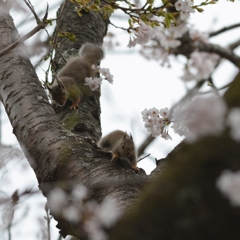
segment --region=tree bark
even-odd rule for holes
[[[27,51],[26,46],[22,45],[0,58],[0,96],[16,136],[24,153],[35,173],[41,190],[45,196],[56,186],[65,189],[71,198],[71,188],[78,183],[84,184],[91,189],[89,198],[94,199],[100,202],[108,195],[118,200],[118,208],[122,215],[138,196],[145,180],[138,182],[143,178],[147,178],[144,172],[136,173],[131,169],[131,165],[127,160],[121,159],[115,163],[110,162],[111,154],[102,152],[95,144],[101,135],[99,94],[89,98],[84,98],[81,102],[79,111],[69,111],[67,107],[57,108],[57,115],[48,100],[47,96],[29,60],[23,53]],[[75,54],[83,42],[89,42],[102,43],[107,27],[107,20],[103,19],[101,15],[94,13],[84,13],[81,18],[75,13],[73,4],[67,1],[63,16],[59,25],[60,29],[75,34],[78,42],[71,42],[63,37],[58,39],[60,52],[65,56],[71,56]],[[6,12],[0,14],[0,51],[19,38],[11,17]],[[80,223],[76,224],[68,221],[61,216],[52,214],[58,222],[62,236],[71,235],[84,239],[86,235]],[[56,54],[55,60],[58,66],[62,65],[60,55]],[[132,182],[132,176],[136,181]]]

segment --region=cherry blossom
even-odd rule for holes
[[[189,28],[189,35],[191,39],[195,41],[199,41],[203,43],[208,43],[209,34],[205,32],[205,33],[199,31],[195,29],[191,28],[190,30]]]
[[[180,136],[185,135],[189,141],[194,141],[200,137],[208,135],[208,134],[217,135],[224,129],[224,117],[226,110],[226,106],[224,102],[221,98],[215,96],[203,97],[198,96],[191,100],[183,103],[178,106],[173,112],[173,123],[172,127],[176,133],[178,133]]]
[[[135,46],[136,44],[143,45],[149,42],[149,40],[153,38],[155,36],[157,27],[156,29],[148,25],[141,21],[139,21],[139,26],[135,31],[135,35],[132,41],[131,37],[128,46],[130,48]]]
[[[212,53],[193,51],[195,52],[191,53],[190,58],[188,61],[187,67],[185,67],[183,76],[180,78],[184,81],[188,81],[195,80],[199,81],[204,79],[208,79],[211,74],[215,68],[215,67],[219,60],[219,56],[216,54],[212,54]]]
[[[218,179],[217,178],[216,184],[217,188],[221,191],[223,195],[227,197],[229,200],[231,205],[235,207],[239,207],[240,205],[240,171],[234,172],[233,172],[229,170],[224,170],[226,171],[223,171]]]
[[[165,119],[166,118],[168,118],[170,113],[168,108],[162,108],[160,111],[160,115]]]
[[[168,119],[169,113],[169,112],[168,108],[163,108],[159,110],[154,107],[155,108],[148,109],[144,109],[142,112],[141,111],[143,120],[145,123],[144,125],[148,132],[151,132],[152,136],[155,137],[160,136],[166,140],[171,139],[172,139],[168,133],[168,125],[170,124],[170,120]]]
[[[102,78],[96,78],[98,77],[92,78],[93,77],[89,77],[85,78],[85,83],[86,81],[85,85],[88,85],[92,91],[94,91],[99,88],[100,85],[102,81]]]
[[[189,19],[190,13],[194,13],[195,11],[191,6],[193,5],[193,1],[189,0],[184,0],[186,1],[180,0],[179,0],[175,3],[175,7],[177,11],[180,11],[180,17],[182,20],[186,20],[188,17]]]
[[[230,128],[230,133],[233,139],[237,141],[240,141],[240,108],[235,108],[231,109],[231,110],[228,115],[227,123]]]

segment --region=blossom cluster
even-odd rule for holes
[[[226,171],[223,171],[218,179],[217,178],[216,184],[217,188],[221,191],[223,195],[229,199],[231,205],[235,207],[240,207],[240,171],[234,172],[233,172],[229,170],[224,170]]]
[[[117,208],[117,201],[111,197],[107,197],[99,204],[95,201],[86,201],[88,194],[88,190],[85,186],[80,184],[75,187],[72,192],[70,198],[66,193],[66,192],[59,188],[56,188],[51,191],[48,196],[48,204],[50,209],[52,213],[62,217],[68,221],[72,222],[76,224],[81,221],[84,229],[88,235],[90,240],[106,240],[107,236],[104,230],[102,230],[112,226],[120,216],[119,212]]]
[[[151,133],[153,137],[160,136],[166,140],[171,138],[168,132],[168,129],[171,123],[174,132],[181,136],[185,136],[188,142],[194,142],[199,138],[208,135],[217,135],[221,134],[227,125],[229,128],[229,134],[234,140],[240,142],[240,108],[234,108],[229,111],[227,116],[227,107],[223,99],[214,95],[208,96],[196,96],[191,99],[187,99],[175,107],[172,112],[171,117],[168,108],[163,108],[160,110],[154,107],[150,109],[145,109],[141,112],[145,128]]]
[[[193,2],[194,1],[188,0],[182,1],[184,0],[179,0],[175,3],[175,7],[177,11],[180,11],[180,17],[182,20],[186,20],[188,17],[189,19],[190,13],[194,13],[196,11],[192,8]]]
[[[169,67],[170,66],[169,59],[169,55],[172,49],[179,47],[181,45],[181,41],[179,40],[183,35],[183,34],[187,32],[188,28],[187,27],[186,22],[181,21],[176,25],[178,26],[171,26],[170,28],[166,28],[162,26],[156,27],[155,26],[155,31],[154,38],[159,44],[160,42],[160,46],[151,48],[152,47],[145,47],[141,49],[140,53],[145,57],[148,59],[151,57],[156,60],[161,62],[161,64],[163,67],[166,63]]]
[[[171,128],[172,127],[175,133],[179,134],[181,136],[185,136],[187,141],[192,142],[196,140],[200,137],[208,135],[217,135],[221,133],[225,128],[225,117],[227,109],[225,102],[221,98],[214,95],[209,96],[197,96],[192,99],[187,100],[181,103],[175,107],[170,118],[170,114],[168,108],[162,108],[160,111],[154,107],[155,108],[147,109],[141,112],[145,127],[154,137],[160,136],[166,139],[171,139],[168,130],[169,125],[172,124]],[[228,119],[228,124],[232,130],[231,132],[235,140],[240,140],[240,132],[239,128],[240,124],[240,109],[235,109],[232,113],[230,112]]]
[[[172,138],[170,136],[168,133],[168,126],[170,123],[169,118],[168,120],[169,115],[169,111],[168,108],[163,108],[159,110],[155,108],[150,108],[152,109],[143,109],[145,110],[141,112],[144,123],[145,121],[145,126],[147,130],[147,131],[151,132],[152,136],[155,137],[160,135],[163,138],[167,140]]]
[[[143,45],[147,43],[150,39],[154,38],[154,37],[156,33],[157,29],[156,27],[154,28],[148,25],[141,21],[139,21],[139,26],[135,31],[135,35],[132,40],[132,38],[130,38],[128,46],[130,48],[136,46],[136,44]]]
[[[99,77],[93,77],[95,78],[89,77],[85,78],[85,85],[88,85],[92,91],[94,91],[99,88],[99,87],[103,80],[107,80],[109,83],[113,83],[113,76],[110,72],[108,68],[101,68],[98,66],[93,65],[92,68],[93,69],[101,74],[101,76]]]
[[[195,80],[199,81],[204,79],[208,79],[211,74],[215,68],[215,67],[219,60],[219,55],[211,53],[195,51],[191,53],[190,58],[186,67],[183,76],[180,78],[184,81],[188,81]]]

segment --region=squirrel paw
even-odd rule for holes
[[[71,110],[75,110],[79,108],[79,106],[77,105],[72,105],[68,108]]]
[[[112,157],[111,161],[113,162],[114,161],[118,159],[119,157],[119,155],[117,154],[113,154]]]
[[[136,166],[132,166],[132,168],[135,172],[139,172],[139,168]]]

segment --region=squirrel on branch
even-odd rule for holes
[[[137,157],[135,147],[131,133],[129,136],[127,133],[120,130],[115,130],[102,138],[98,143],[98,146],[102,148],[105,151],[110,152],[112,153],[112,157],[111,161],[114,161],[119,158],[125,158],[129,159],[130,162],[132,167],[135,171],[139,171],[139,169],[137,166]]]
[[[57,75],[54,82],[52,86],[47,86],[50,93],[53,101],[57,104],[61,106],[65,105],[68,98],[72,101],[72,105],[68,108],[74,110],[79,107],[78,106],[80,102],[82,95],[92,96],[93,94],[92,90],[84,84],[85,82],[85,78],[90,77],[94,78],[96,74],[96,70],[91,66],[95,65],[95,66],[99,65],[104,56],[104,53],[102,47],[98,45],[90,43],[86,43],[82,45],[79,51],[79,55],[68,60],[66,64],[60,71]]]

